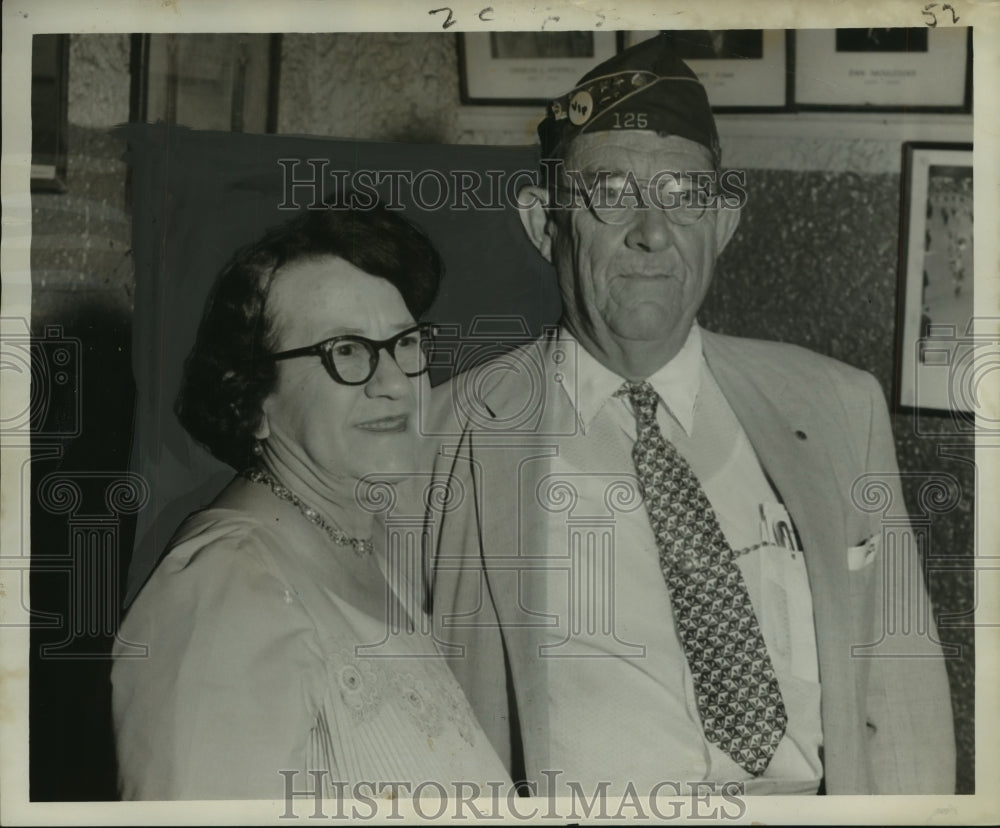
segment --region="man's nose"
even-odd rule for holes
[[[665,210],[652,206],[634,209],[626,239],[627,246],[646,252],[654,252],[665,249],[673,244],[675,228],[667,217]]]

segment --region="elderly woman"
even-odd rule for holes
[[[124,620],[120,638],[149,645],[148,659],[118,659],[113,670],[113,710],[123,799],[281,798],[289,791],[313,790],[321,778],[327,795],[350,796],[358,783],[507,782],[508,778],[418,615],[387,561],[383,532],[377,532],[372,509],[357,497],[372,473],[398,479],[418,469],[418,401],[428,389],[421,317],[436,296],[441,261],[425,236],[397,215],[378,208],[370,211],[317,210],[300,215],[236,254],[217,279],[188,361],[176,412],[191,436],[240,472],[210,506],[188,518]]]

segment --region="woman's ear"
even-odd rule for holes
[[[548,212],[546,208],[548,197],[546,189],[535,186],[525,186],[518,193],[517,204],[522,225],[531,242],[546,261],[552,263],[552,240]]]
[[[262,440],[267,439],[270,435],[270,429],[266,406],[267,401],[265,399],[258,424],[254,431],[254,437],[258,440]]]

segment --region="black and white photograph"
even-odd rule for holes
[[[763,58],[763,32],[759,30],[703,30],[673,34],[671,40],[678,56],[687,61],[692,60],[717,59],[721,60],[736,59],[753,60]]]
[[[994,705],[987,704],[998,644],[994,498],[1000,445],[999,316],[995,103],[970,89],[991,79],[970,60],[1000,56],[1000,7],[959,8],[960,24],[931,26],[917,10],[877,15],[803,4],[793,17],[762,6],[753,30],[735,6],[595,9],[576,3],[436,6],[291,0],[280,17],[264,1],[152,4],[133,1],[3,3],[3,282],[0,339],[0,627],[0,801],[4,824],[586,823],[659,822],[987,824],[997,809]],[[834,88],[846,61],[918,60],[920,76],[962,74],[960,107],[795,111],[785,96],[811,76]],[[41,140],[58,147],[50,187],[38,185]]]
[[[494,59],[542,58],[594,58],[594,32],[578,31],[575,32],[490,32],[490,56]]]
[[[840,29],[836,30],[836,52],[926,52],[928,48],[928,28],[872,28]]]
[[[964,336],[971,332],[974,315],[973,174],[972,147],[912,143],[904,146],[903,203],[905,235],[900,272],[903,318],[899,336],[900,404],[912,407],[974,412],[974,398],[953,386],[957,366],[969,361],[971,344]]]

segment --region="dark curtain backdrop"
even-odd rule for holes
[[[128,140],[133,202],[133,241],[136,263],[133,363],[137,382],[137,411],[131,468],[150,483],[150,502],[138,515],[137,542],[128,575],[126,605],[146,579],[177,525],[188,513],[207,503],[231,478],[232,470],[209,456],[187,436],[172,413],[184,358],[193,344],[204,301],[216,274],[236,249],[294,214],[293,201],[306,208],[316,193],[311,187],[286,188],[291,180],[315,179],[314,166],[289,160],[325,159],[326,199],[340,198],[337,172],[405,170],[424,177],[420,190],[423,203],[439,203],[440,172],[452,187],[453,171],[477,171],[483,180],[476,193],[481,204],[498,204],[496,181],[505,182],[518,170],[534,176],[538,158],[533,148],[397,144],[264,135],[200,132],[157,125],[130,125],[120,131]],[[424,228],[443,256],[446,269],[441,292],[427,319],[447,323],[467,347],[451,349],[433,370],[432,383],[444,380],[455,369],[537,335],[545,324],[558,320],[559,301],[549,265],[537,255],[525,236],[514,209],[451,209],[451,201],[439,209],[416,208],[405,183],[398,191],[404,215]],[[386,184],[378,188],[385,201],[394,197]]]

